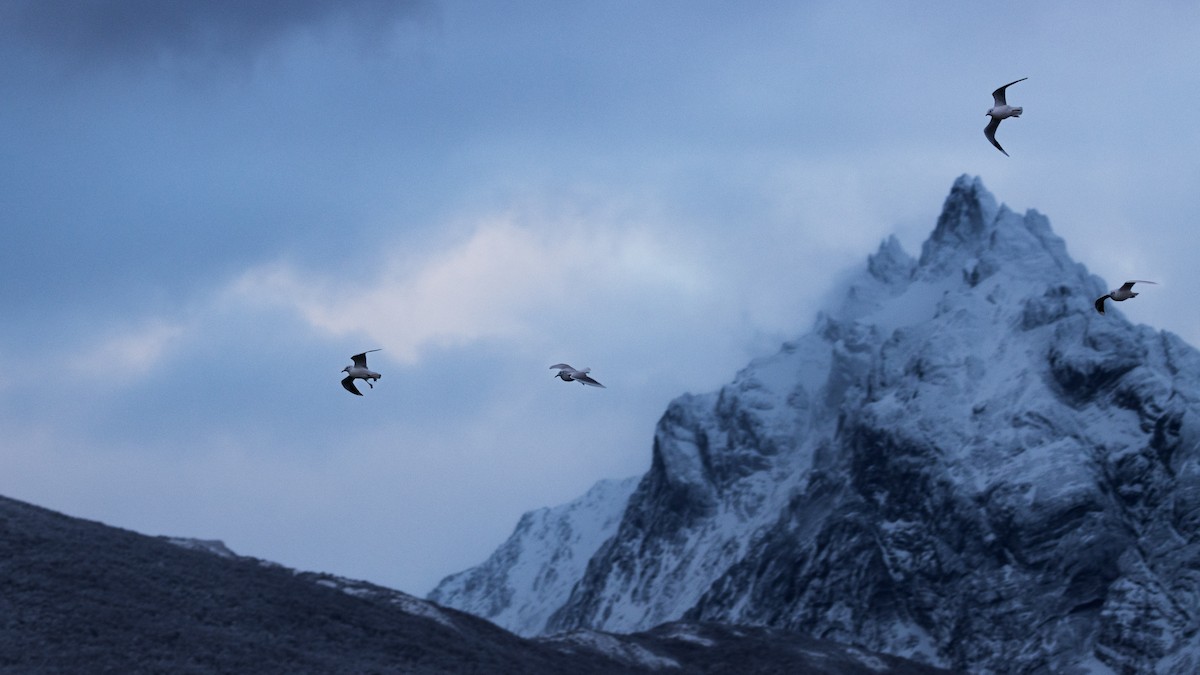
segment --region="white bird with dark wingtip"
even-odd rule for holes
[[[560,363],[550,366],[550,369],[559,369],[559,372],[553,376],[560,378],[566,382],[577,381],[583,384],[602,388],[606,387],[588,375],[591,369],[587,368],[580,370],[575,369],[569,365]]]
[[[1141,280],[1131,280],[1126,282],[1119,288],[1113,290],[1097,299],[1094,304],[1097,311],[1101,314],[1105,314],[1104,305],[1104,300],[1109,299],[1116,301],[1123,301],[1137,296],[1139,294],[1131,290],[1135,283],[1153,284],[1157,285],[1156,282]]]
[[[348,373],[346,377],[341,380],[341,384],[346,390],[355,395],[362,396],[361,392],[357,389],[354,383],[354,379],[362,379],[367,382],[369,387],[373,388],[372,380],[377,380],[381,378],[380,374],[368,369],[366,361],[366,354],[376,351],[380,351],[382,349],[373,349],[352,356],[353,365],[345,367],[342,372]]]
[[[993,93],[994,105],[984,114],[992,118],[984,131],[986,137],[997,149],[1007,156],[1008,154],[995,139],[995,133],[1001,121],[1010,117],[1019,117],[1023,111],[1023,107],[1014,107],[1007,104],[1005,91],[1007,87],[1029,78],[1022,78],[997,88]]]

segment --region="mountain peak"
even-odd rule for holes
[[[887,237],[867,260],[866,268],[850,279],[845,295],[825,306],[824,320],[882,322],[881,328],[912,324],[936,314],[945,294],[967,293],[979,286],[990,302],[1019,301],[1025,297],[1042,295],[1048,288],[1069,287],[1073,294],[1095,297],[1103,292],[1103,283],[1070,257],[1063,240],[1053,232],[1047,218],[1032,208],[1022,215],[999,203],[978,178],[964,175],[955,180],[931,234],[922,245],[920,259],[913,259],[894,236]],[[993,293],[998,285],[1005,289]]]
[[[923,248],[922,263],[937,249],[946,246],[961,246],[963,243],[981,239],[986,235],[994,224],[999,210],[995,198],[984,186],[981,178],[963,175],[956,179],[946,199],[934,230]]]
[[[881,243],[876,253],[868,257],[868,272],[876,279],[886,284],[895,284],[907,281],[911,276],[917,263],[904,249],[895,235],[891,235]]]
[[[1067,252],[1065,242],[1053,232],[1046,217],[1032,208],[1021,215],[998,203],[979,178],[962,175],[954,182],[933,231],[924,243],[914,276],[930,281],[947,277],[956,277],[969,286],[974,286],[998,271],[1003,271],[1010,280],[1025,279],[1037,284],[1064,283],[1091,290],[1093,283],[1083,265],[1074,261]]]

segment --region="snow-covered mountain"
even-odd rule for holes
[[[572,565],[541,569],[543,576],[560,576],[552,588],[509,583],[522,572],[499,559],[447,580],[434,594],[452,606],[477,609],[496,588],[512,588],[496,620],[542,615],[556,604],[543,632],[585,628],[632,632],[677,618],[782,627],[973,672],[1200,672],[1200,353],[1173,335],[1130,323],[1116,304],[1102,317],[1091,304],[1108,287],[1071,258],[1043,215],[1000,207],[978,179],[957,179],[930,236],[915,259],[889,238],[809,332],[770,357],[756,360],[717,393],[683,396],[671,403],[655,431],[652,467],[624,504],[596,504],[599,514],[624,510],[617,531],[595,551],[581,576],[573,577],[578,549],[561,542]],[[520,527],[505,547],[531,545]],[[566,596],[562,577],[575,578]],[[475,577],[472,589],[455,581]]]
[[[619,481],[601,480],[582,497],[554,509],[546,508],[527,513],[521,518],[512,536],[481,565],[443,580],[429,596],[430,600],[484,617],[520,635],[533,636],[542,633],[551,614],[559,608],[585,570],[588,562],[603,543],[615,534],[629,498],[637,484],[637,476]]]

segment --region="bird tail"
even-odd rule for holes
[[[1011,117],[1020,117],[1023,111],[1023,107],[1016,107],[1012,108]]]

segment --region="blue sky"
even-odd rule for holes
[[[5,0],[0,15],[0,494],[145,533],[222,539],[237,552],[425,593],[444,575],[477,563],[507,536],[523,511],[574,499],[599,478],[635,475],[649,467],[653,425],[673,396],[716,389],[748,360],[805,331],[839,277],[892,233],[916,252],[955,177],[979,174],[1001,202],[1046,213],[1073,256],[1115,286],[1128,277],[1162,282],[1120,308],[1131,318],[1200,342],[1200,317],[1186,309],[1199,282],[1195,190],[1199,184],[1200,8],[1193,3],[1093,3],[1085,13],[1045,3],[775,2],[204,2]],[[1001,125],[1002,156],[982,137],[992,88],[1023,76],[1008,97],[1026,113]],[[384,378],[360,399],[337,386],[350,354],[378,347],[369,362]],[[550,363],[590,366],[607,390],[571,386],[551,378]]]

